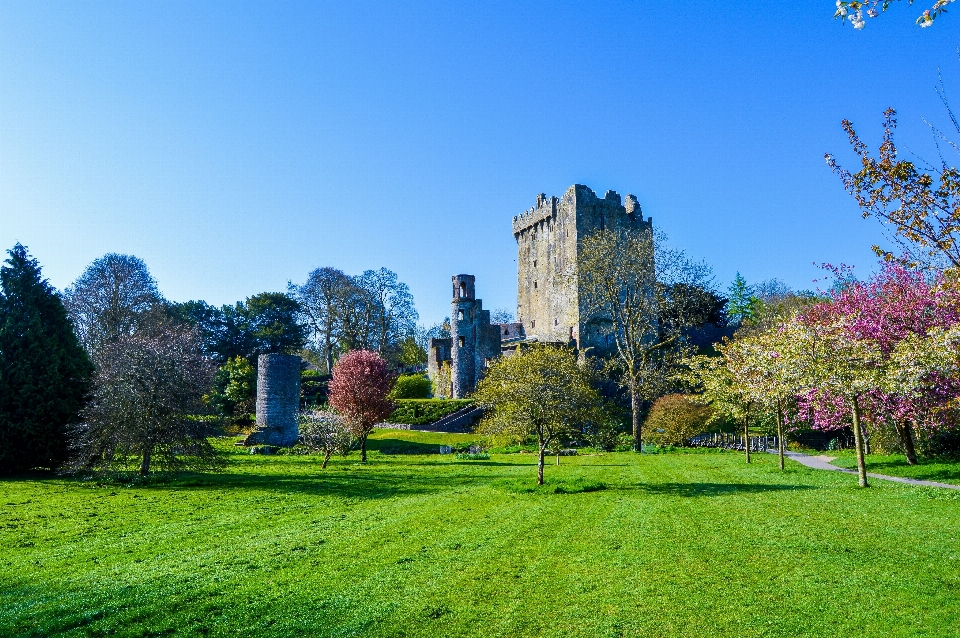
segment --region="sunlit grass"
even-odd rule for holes
[[[639,455],[627,453],[551,459],[544,488],[536,488],[533,454],[494,454],[488,462],[435,454],[441,444],[467,445],[475,436],[378,430],[373,436],[371,462],[361,466],[357,455],[334,459],[324,472],[315,456],[251,456],[231,447],[229,468],[220,475],[194,475],[133,487],[38,476],[0,482],[0,636],[103,635],[399,636],[484,635],[833,636],[954,636],[960,623],[960,493],[885,483],[862,491],[848,474],[809,470],[791,462],[782,474],[773,455],[756,454],[750,467],[736,453]]]

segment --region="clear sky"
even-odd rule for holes
[[[738,270],[751,282],[777,276],[796,288],[814,288],[815,262],[847,263],[869,272],[875,261],[868,247],[880,237],[874,221],[864,221],[822,159],[826,150],[851,163],[840,119],[851,118],[875,147],[883,108],[899,109],[901,142],[926,159],[938,158],[922,118],[949,123],[935,91],[940,66],[947,91],[960,109],[960,13],[951,12],[927,30],[912,25],[922,7],[900,3],[860,32],[831,19],[834,3],[638,2],[518,3],[45,2],[0,0],[0,247],[26,244],[55,286],[66,287],[92,259],[110,251],[143,257],[168,299],[226,303],[302,281],[317,266],[335,266],[350,274],[385,265],[409,284],[425,324],[449,315],[450,275],[471,272],[486,306],[516,308],[516,249],[510,218],[533,205],[538,192],[559,196],[573,183],[636,194],[643,208],[679,247],[711,264],[724,288]]]

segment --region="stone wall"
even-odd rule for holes
[[[579,347],[605,349],[606,341],[597,331],[589,329],[590,317],[583,316],[576,276],[579,240],[599,230],[624,228],[631,229],[652,228],[652,218],[644,220],[637,198],[628,194],[624,202],[616,191],[608,191],[601,200],[592,189],[582,185],[572,185],[560,199],[539,194],[534,207],[513,219],[513,232],[518,244],[518,318],[528,339],[546,342],[566,343],[571,341]]]

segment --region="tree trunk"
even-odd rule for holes
[[[871,454],[870,438],[867,431],[866,424],[861,421],[862,436],[864,447],[864,451],[867,455]]]
[[[632,420],[632,430],[634,441],[634,451],[642,451],[640,413],[640,399],[637,390],[635,381],[631,380],[630,385]]]
[[[780,470],[785,470],[784,454],[783,431],[783,417],[779,402],[778,401],[777,410],[777,432],[778,446],[779,466]]]
[[[367,462],[366,445],[367,436],[366,434],[361,437],[360,436],[361,454],[361,462]]]
[[[751,463],[751,455],[749,435],[749,417],[745,417],[744,422],[744,434],[745,454],[745,458],[747,464]]]
[[[139,474],[142,478],[148,476],[150,466],[152,450],[153,445],[147,445],[144,449]]]
[[[541,445],[539,448],[538,461],[538,472],[537,485],[541,487],[544,483],[544,466],[545,446]]]
[[[909,419],[897,423],[897,430],[905,451],[906,458],[908,465],[914,465],[918,464],[915,447],[911,430],[911,425]]]
[[[868,487],[864,455],[864,440],[863,432],[861,428],[860,409],[857,396],[851,397],[851,405],[853,421],[853,427],[855,439],[856,453],[859,483],[860,487]]]
[[[321,467],[321,469],[326,469],[328,462],[330,459],[332,455],[332,451],[328,450],[325,455],[325,457]]]

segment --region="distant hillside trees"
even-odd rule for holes
[[[42,278],[40,266],[18,242],[8,253],[9,257],[0,269],[0,473],[7,474],[37,468],[56,468],[67,459],[67,428],[78,421],[92,368],[89,358],[76,337],[67,313],[55,290]]]
[[[353,350],[370,350],[376,352],[393,364],[410,365],[413,360],[419,364],[423,354],[407,338],[416,336],[416,323],[419,317],[407,285],[399,280],[395,273],[385,268],[366,271],[358,277],[351,277],[334,268],[327,267],[313,270],[302,285],[289,284],[288,291],[299,302],[303,321],[309,328],[309,336],[313,345],[321,354],[327,370],[332,370],[335,361],[341,354]]]

